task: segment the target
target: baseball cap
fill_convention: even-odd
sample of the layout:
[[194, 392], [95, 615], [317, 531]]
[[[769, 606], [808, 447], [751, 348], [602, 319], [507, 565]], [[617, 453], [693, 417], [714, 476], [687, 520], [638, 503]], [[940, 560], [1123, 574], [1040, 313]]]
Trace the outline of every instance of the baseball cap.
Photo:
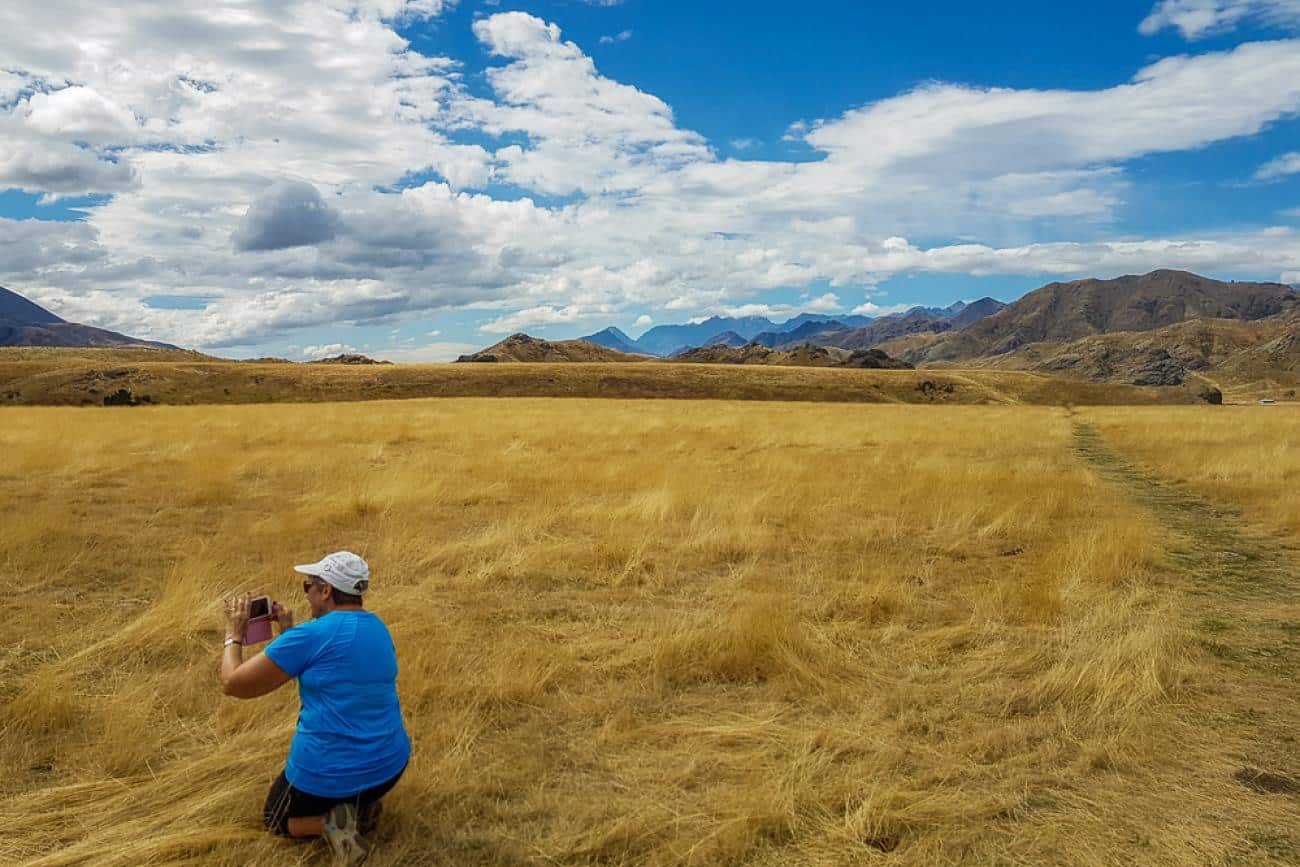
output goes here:
[[327, 555], [316, 563], [295, 565], [294, 570], [301, 573], [319, 577], [335, 588], [345, 593], [359, 595], [365, 593], [369, 585], [369, 569], [365, 560], [350, 551], [338, 551]]

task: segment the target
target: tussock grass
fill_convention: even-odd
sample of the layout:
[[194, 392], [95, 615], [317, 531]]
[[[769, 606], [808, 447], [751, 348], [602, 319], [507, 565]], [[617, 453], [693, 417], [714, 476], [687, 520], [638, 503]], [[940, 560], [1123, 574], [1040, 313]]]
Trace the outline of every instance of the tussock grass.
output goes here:
[[7, 636], [0, 671], [0, 860], [34, 864], [323, 864], [323, 845], [272, 840], [259, 830], [260, 803], [288, 748], [297, 708], [293, 687], [249, 703], [219, 696], [220, 596], [239, 590], [270, 592], [305, 616], [293, 564], [345, 546], [368, 557], [376, 574], [371, 605], [389, 624], [399, 648], [401, 697], [415, 749], [411, 769], [389, 799], [375, 864], [1199, 863], [1243, 851], [1250, 828], [1277, 826], [1282, 807], [1243, 798], [1227, 773], [1207, 772], [1217, 744], [1185, 719], [1200, 676], [1184, 650], [1176, 597], [1167, 586], [1158, 527], [1073, 456], [1069, 418], [1050, 409], [475, 399], [334, 405], [2, 410], [0, 419], [0, 571]]

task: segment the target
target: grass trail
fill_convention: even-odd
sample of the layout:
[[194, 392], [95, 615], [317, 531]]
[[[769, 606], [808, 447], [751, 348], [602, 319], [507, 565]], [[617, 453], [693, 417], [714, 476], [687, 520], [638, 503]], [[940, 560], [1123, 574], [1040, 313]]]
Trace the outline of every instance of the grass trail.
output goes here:
[[[1261, 829], [1252, 839], [1259, 847], [1257, 854], [1285, 863], [1300, 863], [1300, 683], [1296, 683], [1300, 645], [1300, 569], [1291, 547], [1249, 527], [1235, 511], [1222, 509], [1170, 482], [1141, 471], [1109, 446], [1094, 428], [1076, 421], [1074, 432], [1077, 453], [1108, 481], [1120, 487], [1168, 529], [1175, 540], [1167, 553], [1171, 565], [1182, 580], [1193, 643], [1205, 651], [1207, 667], [1217, 681], [1206, 685], [1209, 701], [1191, 709], [1198, 722], [1211, 726], [1222, 739], [1222, 753], [1238, 766], [1232, 777], [1242, 786], [1242, 797], [1289, 799], [1294, 820], [1288, 828]], [[1239, 863], [1257, 863], [1251, 857]]]

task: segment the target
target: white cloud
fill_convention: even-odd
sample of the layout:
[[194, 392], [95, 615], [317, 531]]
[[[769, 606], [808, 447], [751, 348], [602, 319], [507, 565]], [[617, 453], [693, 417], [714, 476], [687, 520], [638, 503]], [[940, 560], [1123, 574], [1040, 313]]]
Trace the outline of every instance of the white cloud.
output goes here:
[[836, 294], [828, 292], [822, 295], [804, 302], [799, 305], [802, 311], [814, 313], [832, 313], [840, 311], [842, 307]]
[[499, 317], [481, 325], [477, 330], [482, 333], [514, 333], [538, 326], [575, 323], [613, 314], [617, 312], [612, 306], [575, 304], [560, 308], [549, 306], [541, 306], [529, 308]]
[[747, 150], [755, 147], [758, 143], [755, 139], [749, 138], [740, 138], [731, 140], [730, 145], [737, 150]]
[[32, 129], [45, 135], [99, 144], [133, 143], [141, 137], [143, 130], [135, 117], [130, 111], [89, 87], [71, 86], [49, 92], [34, 93], [25, 103], [25, 120]]
[[271, 186], [251, 204], [232, 237], [236, 249], [247, 251], [265, 251], [312, 245], [333, 239], [339, 231], [340, 219], [338, 213], [323, 200], [315, 187], [303, 181], [282, 181]]
[[849, 312], [853, 315], [862, 315], [874, 317], [881, 317], [905, 312], [915, 306], [910, 304], [878, 305], [873, 302], [867, 302], [854, 308]]
[[652, 317], [648, 315], [642, 314], [635, 319], [635, 326], [639, 328], [647, 328], [651, 326], [654, 321]]
[[336, 343], [319, 345], [309, 345], [302, 348], [301, 357], [308, 359], [316, 359], [336, 356], [342, 354], [354, 354], [360, 350], [350, 344]]
[[625, 29], [616, 34], [610, 35], [602, 35], [599, 39], [599, 44], [614, 44], [627, 41], [633, 35], [633, 31], [629, 29]]
[[384, 360], [396, 363], [440, 363], [454, 361], [457, 357], [475, 352], [483, 347], [474, 344], [459, 342], [436, 342], [417, 347], [393, 348], [376, 350], [370, 355], [377, 360]]
[[1257, 180], [1272, 180], [1293, 174], [1300, 173], [1300, 151], [1293, 151], [1281, 155], [1260, 167], [1255, 174]]
[[1282, 29], [1293, 29], [1300, 25], [1300, 0], [1160, 0], [1139, 26], [1140, 33], [1152, 35], [1167, 27], [1176, 28], [1185, 39], [1194, 40], [1236, 28], [1242, 22], [1253, 21], [1266, 26]]

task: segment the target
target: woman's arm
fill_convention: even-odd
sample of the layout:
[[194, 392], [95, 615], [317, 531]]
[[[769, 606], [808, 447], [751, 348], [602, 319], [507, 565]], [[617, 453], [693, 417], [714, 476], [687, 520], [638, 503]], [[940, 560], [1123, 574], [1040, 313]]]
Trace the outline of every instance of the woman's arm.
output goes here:
[[[242, 645], [239, 641], [248, 620], [249, 601], [252, 595], [247, 593], [225, 601], [225, 611], [227, 622], [226, 640], [223, 649], [220, 677], [224, 694], [239, 698], [253, 698], [269, 693], [292, 678], [262, 652], [246, 663], [242, 659]], [[281, 621], [281, 632], [288, 627]], [[287, 619], [292, 625], [292, 615]]]
[[290, 680], [290, 676], [281, 669], [264, 653], [260, 653], [246, 662], [242, 661], [241, 645], [232, 643], [224, 650], [221, 671], [222, 688], [225, 695], [243, 699], [253, 698], [270, 693]]

